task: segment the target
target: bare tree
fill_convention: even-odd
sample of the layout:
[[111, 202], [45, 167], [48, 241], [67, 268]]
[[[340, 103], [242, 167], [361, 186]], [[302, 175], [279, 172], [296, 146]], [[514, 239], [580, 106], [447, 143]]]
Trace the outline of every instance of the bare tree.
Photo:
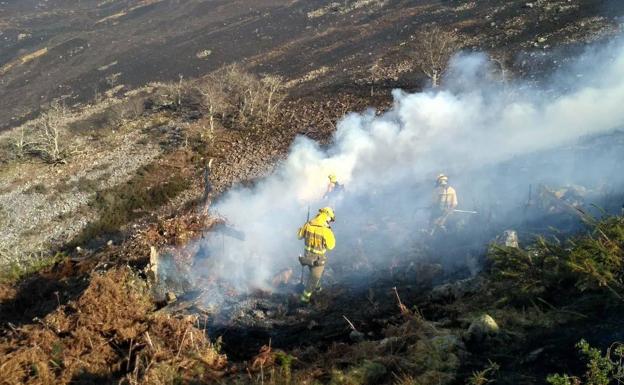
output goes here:
[[382, 72], [382, 67], [379, 62], [374, 63], [369, 69], [369, 71], [371, 75], [371, 88], [370, 97], [374, 96], [374, 87], [377, 82], [381, 79], [383, 75]]
[[215, 119], [219, 106], [223, 105], [219, 101], [221, 94], [217, 92], [212, 88], [208, 88], [200, 91], [203, 97], [202, 102], [202, 106], [206, 109], [208, 114], [209, 120], [210, 134], [214, 133], [215, 123]]
[[266, 109], [266, 114], [265, 121], [269, 124], [273, 119], [273, 115], [284, 100], [286, 96], [283, 91], [283, 81], [282, 77], [275, 75], [267, 75], [261, 79], [264, 86], [265, 101]]
[[244, 70], [236, 63], [225, 68], [224, 79], [226, 83], [226, 91], [228, 95], [228, 101], [232, 108], [229, 112], [235, 115], [235, 120], [243, 124], [254, 117], [254, 112], [257, 101], [258, 91], [257, 79], [252, 75]]
[[19, 158], [23, 158], [28, 152], [30, 147], [33, 145], [32, 138], [30, 138], [30, 130], [31, 128], [29, 124], [24, 124], [17, 128], [15, 133], [12, 139], [12, 144], [15, 151], [15, 155]]
[[177, 96], [176, 105], [179, 110], [181, 107], [182, 102], [183, 86], [183, 75], [181, 74], [179, 74], [179, 80], [176, 91]]
[[509, 71], [506, 65], [504, 57], [500, 56], [496, 56], [492, 55], [491, 57], [491, 61], [496, 64], [498, 68], [499, 80], [503, 83], [507, 83], [509, 79]]
[[240, 66], [235, 64], [226, 68], [222, 74], [222, 81], [225, 85], [224, 89], [229, 110], [227, 112], [235, 116], [237, 122], [243, 124], [250, 121], [255, 121], [268, 122], [272, 120], [274, 114], [285, 98], [283, 91], [283, 81], [281, 77], [273, 75], [267, 75], [261, 78], [243, 70]]
[[51, 103], [50, 108], [32, 123], [33, 137], [33, 141], [29, 145], [30, 151], [38, 155], [47, 162], [54, 163], [65, 163], [67, 152], [65, 146], [65, 139], [66, 127], [68, 120], [68, 110], [63, 102], [56, 100]]
[[417, 65], [424, 74], [431, 79], [433, 87], [438, 87], [441, 78], [446, 70], [449, 59], [461, 47], [459, 38], [455, 32], [442, 30], [437, 27], [433, 27], [422, 32], [416, 37], [415, 46], [416, 52], [415, 61]]
[[99, 90], [99, 88], [97, 84], [96, 85], [94, 91], [94, 96], [93, 103], [95, 104], [99, 104], [103, 99], [102, 93]]
[[197, 83], [196, 88], [197, 92], [201, 95], [200, 106], [206, 111], [209, 121], [208, 139], [212, 139], [214, 132], [216, 119], [223, 116], [224, 111], [227, 105], [226, 96], [224, 89], [224, 78], [215, 74], [211, 74], [206, 77], [200, 82]]
[[267, 75], [263, 77], [259, 77], [244, 70], [236, 63], [211, 73], [195, 83], [195, 93], [199, 98], [199, 103], [209, 120], [209, 136], [214, 133], [216, 122], [220, 121], [224, 125], [233, 124], [238, 126], [249, 125], [253, 127], [256, 123], [265, 124], [271, 122], [285, 98], [283, 78], [275, 75]]
[[191, 80], [184, 80], [183, 75], [178, 75], [178, 81], [162, 83], [158, 82], [149, 84], [154, 87], [156, 92], [151, 96], [152, 102], [160, 107], [165, 107], [173, 110], [180, 111], [185, 103], [189, 101], [190, 94], [195, 90], [195, 81]]

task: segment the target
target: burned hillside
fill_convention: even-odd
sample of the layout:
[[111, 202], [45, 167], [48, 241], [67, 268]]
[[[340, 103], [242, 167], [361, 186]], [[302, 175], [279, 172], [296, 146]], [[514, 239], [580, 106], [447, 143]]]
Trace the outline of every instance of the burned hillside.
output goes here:
[[[501, 2], [355, 1], [228, 2], [196, 1], [3, 2], [0, 69], [3, 99], [24, 98], [5, 112], [22, 111], [0, 136], [0, 382], [8, 384], [420, 384], [616, 384], [621, 380], [622, 364], [624, 178], [620, 170], [624, 155], [624, 52], [618, 2], [570, 1]], [[45, 82], [38, 82], [41, 65], [52, 69]]]
[[357, 94], [395, 87], [416, 89], [426, 82], [415, 62], [418, 57], [420, 35], [432, 26], [457, 33], [459, 48], [490, 51], [507, 73], [521, 73], [528, 77], [536, 76], [558, 66], [571, 57], [566, 54], [554, 60], [548, 54], [582, 49], [586, 44], [618, 33], [623, 10], [618, 0], [478, 1], [398, 0], [308, 1], [218, 1], [196, 0], [183, 2], [167, 0], [82, 1], [79, 5], [65, 1], [6, 1], [0, 5], [0, 97], [5, 108], [0, 111], [0, 127], [9, 127], [34, 115], [55, 99], [66, 97], [70, 105], [88, 103], [110, 94], [118, 94], [154, 81], [176, 81], [181, 74], [185, 79], [197, 77], [226, 65], [239, 62], [254, 73], [274, 73], [285, 77], [298, 95], [307, 95], [322, 90], [345, 90]]

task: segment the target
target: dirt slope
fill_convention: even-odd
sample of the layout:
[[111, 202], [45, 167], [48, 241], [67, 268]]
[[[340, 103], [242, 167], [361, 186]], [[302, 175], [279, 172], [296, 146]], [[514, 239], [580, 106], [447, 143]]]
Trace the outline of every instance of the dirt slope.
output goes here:
[[114, 87], [134, 88], [153, 80], [176, 80], [179, 76], [196, 77], [230, 62], [244, 62], [255, 71], [277, 73], [285, 76], [302, 92], [321, 87], [351, 87], [367, 82], [370, 67], [377, 62], [388, 75], [385, 81], [388, 85], [414, 86], [423, 80], [405, 61], [414, 53], [409, 44], [420, 29], [435, 23], [462, 33], [465, 47], [492, 50], [513, 65], [522, 49], [544, 52], [559, 44], [572, 45], [596, 39], [617, 30], [624, 8], [619, 1], [577, 0], [539, 0], [529, 3], [525, 1], [355, 0], [333, 3], [326, 0], [289, 1], [285, 0], [238, 1], [166, 0], [83, 1], [78, 5], [69, 1], [54, 0], [43, 2], [13, 0], [0, 3], [0, 102], [5, 108], [0, 109], [0, 127], [6, 127], [39, 109], [42, 103], [64, 96], [75, 102], [84, 102]]

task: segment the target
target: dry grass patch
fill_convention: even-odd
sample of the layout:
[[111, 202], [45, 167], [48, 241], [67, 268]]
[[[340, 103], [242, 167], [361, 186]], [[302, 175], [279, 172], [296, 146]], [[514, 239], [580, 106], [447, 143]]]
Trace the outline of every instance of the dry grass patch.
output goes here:
[[114, 269], [102, 274], [94, 273], [89, 286], [77, 300], [62, 306], [39, 322], [16, 329], [0, 341], [0, 352], [3, 358], [0, 367], [5, 374], [3, 380], [5, 384], [67, 384], [88, 377], [94, 380], [107, 382], [112, 379], [130, 384], [166, 384], [182, 380], [215, 378], [220, 375], [226, 363], [226, 358], [218, 352], [203, 332], [190, 320], [181, 320], [162, 315], [152, 315], [153, 307], [145, 284], [126, 267]]
[[46, 47], [33, 52], [29, 54], [25, 55], [14, 61], [7, 64], [0, 68], [0, 75], [4, 75], [10, 70], [18, 66], [26, 64], [34, 60], [47, 54], [49, 49]]

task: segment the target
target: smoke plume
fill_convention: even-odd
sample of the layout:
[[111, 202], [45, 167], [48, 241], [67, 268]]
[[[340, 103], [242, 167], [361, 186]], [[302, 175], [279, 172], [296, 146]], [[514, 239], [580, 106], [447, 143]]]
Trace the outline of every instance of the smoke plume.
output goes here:
[[[287, 158], [274, 173], [251, 188], [237, 188], [222, 196], [212, 209], [246, 234], [245, 242], [213, 233], [208, 236], [203, 249], [210, 261], [210, 274], [217, 274], [242, 288], [264, 287], [272, 275], [284, 267], [296, 267], [303, 243], [295, 237], [298, 228], [321, 207], [333, 204], [337, 218], [334, 226], [338, 246], [329, 256], [329, 263], [356, 264], [361, 262], [355, 254], [365, 254], [375, 261], [387, 261], [416, 242], [427, 227], [429, 207], [436, 174], [445, 172], [458, 192], [459, 208], [489, 213], [502, 223], [513, 218], [527, 198], [528, 186], [543, 183], [555, 186], [577, 184], [596, 189], [605, 184], [621, 188], [624, 177], [620, 168], [624, 146], [620, 136], [589, 148], [585, 145], [597, 135], [606, 135], [624, 126], [624, 44], [612, 43], [597, 48], [538, 84], [522, 81], [500, 81], [485, 54], [460, 54], [453, 58], [443, 88], [414, 93], [393, 90], [393, 108], [379, 116], [373, 110], [348, 114], [339, 121], [332, 145], [324, 147], [305, 137], [297, 137]], [[347, 187], [343, 198], [335, 203], [321, 200], [331, 172]]]

